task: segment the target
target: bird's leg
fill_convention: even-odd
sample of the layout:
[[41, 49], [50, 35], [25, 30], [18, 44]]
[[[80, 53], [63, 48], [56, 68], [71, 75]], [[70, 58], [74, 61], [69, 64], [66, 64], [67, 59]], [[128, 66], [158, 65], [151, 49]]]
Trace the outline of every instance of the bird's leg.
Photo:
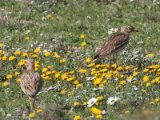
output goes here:
[[117, 61], [117, 57], [116, 56], [118, 55], [112, 55], [112, 59], [113, 63], [117, 64], [116, 63]]
[[34, 108], [35, 98], [33, 97], [29, 97], [30, 105], [32, 111]]
[[116, 64], [117, 59], [116, 56], [117, 55], [111, 55], [111, 58], [109, 64], [110, 62], [110, 67], [112, 64]]

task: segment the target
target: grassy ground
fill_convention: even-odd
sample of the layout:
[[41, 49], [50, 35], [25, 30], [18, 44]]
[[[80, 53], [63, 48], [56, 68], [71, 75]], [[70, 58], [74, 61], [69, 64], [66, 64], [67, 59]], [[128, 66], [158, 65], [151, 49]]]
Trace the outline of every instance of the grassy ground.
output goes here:
[[[29, 0], [0, 0], [0, 69], [0, 119], [6, 120], [21, 119], [68, 120], [92, 120], [96, 119], [113, 120], [130, 120], [135, 119], [140, 120], [155, 120], [160, 119], [160, 86], [160, 38], [160, 6], [158, 0], [153, 2], [150, 0], [145, 0], [144, 4], [142, 0], [128, 0], [105, 3], [103, 0], [99, 1], [93, 0], [83, 0], [79, 1], [73, 0], [38, 0], [33, 1]], [[113, 63], [109, 58], [103, 61], [102, 64], [95, 65], [90, 60], [96, 53], [103, 44], [106, 39], [110, 36], [109, 31], [113, 28], [119, 28], [125, 25], [132, 25], [140, 32], [131, 34], [129, 43], [126, 49], [121, 53], [117, 55], [117, 63]], [[43, 88], [37, 96], [36, 109], [31, 111], [27, 114], [28, 99], [21, 90], [19, 84], [19, 76], [23, 71], [24, 59], [30, 57], [36, 59], [35, 68], [41, 75], [44, 81]], [[82, 63], [86, 63], [85, 67], [81, 68]], [[113, 100], [108, 102], [109, 97]]]

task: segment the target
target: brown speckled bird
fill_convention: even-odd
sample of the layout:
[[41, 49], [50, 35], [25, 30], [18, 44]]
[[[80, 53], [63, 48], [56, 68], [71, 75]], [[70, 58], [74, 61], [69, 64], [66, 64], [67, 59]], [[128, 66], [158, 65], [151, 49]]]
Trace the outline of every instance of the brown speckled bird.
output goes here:
[[93, 61], [96, 62], [104, 58], [109, 55], [113, 55], [122, 50], [125, 48], [129, 40], [129, 33], [133, 32], [137, 32], [139, 31], [135, 30], [133, 26], [123, 26], [120, 31], [120, 32], [115, 35], [114, 35], [110, 38], [108, 40], [100, 50], [97, 54], [97, 55], [94, 56]]
[[41, 90], [42, 86], [42, 80], [39, 74], [40, 73], [35, 72], [34, 67], [34, 60], [32, 59], [27, 59], [25, 62], [26, 69], [24, 73], [21, 76], [21, 80], [20, 85], [23, 92], [28, 96], [30, 101], [31, 109], [34, 108], [35, 99], [38, 92]]

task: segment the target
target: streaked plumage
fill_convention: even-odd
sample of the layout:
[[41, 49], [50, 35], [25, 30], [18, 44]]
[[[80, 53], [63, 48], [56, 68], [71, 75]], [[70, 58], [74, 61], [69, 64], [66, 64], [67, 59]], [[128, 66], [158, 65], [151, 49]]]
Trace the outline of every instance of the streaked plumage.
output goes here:
[[26, 70], [21, 76], [21, 80], [20, 85], [23, 92], [28, 96], [31, 103], [31, 106], [33, 109], [34, 105], [35, 99], [38, 92], [41, 90], [42, 86], [42, 81], [40, 76], [39, 73], [35, 72], [34, 67], [34, 61], [33, 59], [29, 59], [25, 61], [26, 69]]
[[100, 59], [104, 58], [109, 55], [113, 55], [118, 52], [124, 49], [126, 46], [129, 40], [129, 33], [132, 32], [136, 31], [136, 32], [138, 31], [133, 28], [135, 27], [129, 26], [125, 26], [123, 27], [122, 27], [120, 32], [117, 34], [108, 39], [108, 40], [100, 50], [97, 54], [97, 55], [94, 56], [94, 60], [92, 61], [96, 61], [95, 62], [100, 60]]

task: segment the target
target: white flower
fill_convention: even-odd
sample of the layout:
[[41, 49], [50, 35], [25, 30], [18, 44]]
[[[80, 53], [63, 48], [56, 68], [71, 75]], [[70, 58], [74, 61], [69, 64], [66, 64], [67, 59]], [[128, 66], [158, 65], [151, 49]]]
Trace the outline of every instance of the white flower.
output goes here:
[[97, 87], [99, 88], [93, 88], [94, 91], [101, 90], [105, 89], [103, 88]]
[[139, 89], [138, 87], [134, 86], [131, 87], [136, 91]]
[[97, 98], [92, 98], [87, 102], [87, 106], [90, 107], [94, 105], [98, 100]]
[[95, 78], [93, 77], [86, 77], [86, 80], [93, 80]]
[[107, 101], [107, 104], [112, 105], [120, 99], [121, 98], [114, 96], [116, 97], [109, 97]]
[[25, 34], [27, 34], [31, 32], [32, 31], [29, 30], [25, 31]]
[[5, 116], [9, 117], [13, 116], [9, 113]]
[[54, 89], [55, 88], [51, 86], [46, 90], [49, 91]]
[[130, 0], [128, 1], [133, 2], [135, 0]]

